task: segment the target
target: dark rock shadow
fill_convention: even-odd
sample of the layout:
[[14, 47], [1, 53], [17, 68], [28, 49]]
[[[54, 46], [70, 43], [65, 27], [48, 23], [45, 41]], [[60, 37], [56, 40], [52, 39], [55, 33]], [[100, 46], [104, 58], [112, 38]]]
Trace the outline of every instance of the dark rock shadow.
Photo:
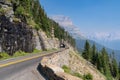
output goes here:
[[40, 63], [37, 67], [37, 69], [40, 75], [41, 74], [43, 76], [45, 80], [50, 80], [43, 74], [43, 70], [41, 70], [41, 66], [42, 67]]
[[38, 72], [47, 80], [66, 80], [56, 75], [50, 68], [46, 66], [44, 68], [40, 63], [37, 68]]

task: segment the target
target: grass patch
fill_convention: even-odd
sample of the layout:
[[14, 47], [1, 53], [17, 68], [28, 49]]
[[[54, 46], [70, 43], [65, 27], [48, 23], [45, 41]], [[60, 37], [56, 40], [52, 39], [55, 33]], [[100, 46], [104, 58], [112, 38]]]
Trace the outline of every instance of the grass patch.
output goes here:
[[[2, 60], [12, 58], [22, 56], [28, 55], [31, 53], [27, 53], [25, 52], [20, 50], [20, 51], [15, 52], [13, 56], [8, 55], [7, 53], [3, 52], [0, 53], [0, 60]], [[40, 50], [34, 49], [34, 50], [31, 54], [36, 54], [42, 52], [42, 50]]]
[[23, 51], [19, 51], [15, 52], [15, 53], [12, 57], [24, 56], [28, 54], [29, 53], [27, 53]]
[[71, 70], [68, 66], [64, 65], [63, 64], [62, 68], [65, 72], [71, 74]]
[[[27, 53], [23, 51], [20, 50], [20, 51], [15, 52], [13, 56], [11, 56], [4, 52], [0, 52], [0, 60], [5, 60], [6, 59], [13, 58], [21, 56], [25, 56], [31, 54], [40, 54], [40, 53], [44, 51], [42, 50], [34, 49], [32, 53]], [[55, 49], [51, 49], [44, 52], [49, 52], [47, 53], [55, 51]], [[57, 49], [56, 48], [56, 50], [57, 50]]]
[[83, 80], [93, 80], [93, 76], [89, 73], [84, 75], [83, 76]]
[[43, 51], [41, 50], [35, 49], [34, 48], [33, 53], [39, 53]]
[[0, 59], [6, 59], [12, 57], [7, 54], [8, 53], [2, 52], [4, 53], [0, 53]]
[[18, 51], [16, 52], [15, 53], [13, 56], [11, 56], [4, 52], [0, 53], [0, 60], [2, 60], [12, 58], [22, 56], [24, 56], [30, 54], [22, 51]]
[[80, 78], [84, 78], [83, 77], [80, 73], [74, 72], [76, 73], [72, 73], [72, 75]]
[[65, 72], [74, 76], [75, 76], [79, 78], [83, 78], [84, 77], [80, 74], [76, 72], [72, 72], [70, 68], [68, 66], [64, 65], [63, 64], [62, 68], [64, 71]]

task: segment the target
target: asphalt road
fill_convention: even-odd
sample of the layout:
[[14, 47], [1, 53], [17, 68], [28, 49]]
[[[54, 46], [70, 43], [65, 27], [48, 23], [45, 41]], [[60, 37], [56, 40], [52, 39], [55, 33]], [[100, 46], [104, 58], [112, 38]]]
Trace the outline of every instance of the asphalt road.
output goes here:
[[27, 56], [14, 59], [12, 59], [4, 61], [0, 61], [0, 80], [5, 80], [5, 79], [10, 77], [13, 76], [14, 76], [14, 74], [18, 73], [20, 71], [25, 69], [30, 66], [34, 65], [38, 65], [43, 56], [49, 56], [63, 50], [64, 49], [56, 51], [50, 53], [50, 54], [45, 53], [45, 55], [41, 56], [39, 55], [41, 54], [38, 54]]

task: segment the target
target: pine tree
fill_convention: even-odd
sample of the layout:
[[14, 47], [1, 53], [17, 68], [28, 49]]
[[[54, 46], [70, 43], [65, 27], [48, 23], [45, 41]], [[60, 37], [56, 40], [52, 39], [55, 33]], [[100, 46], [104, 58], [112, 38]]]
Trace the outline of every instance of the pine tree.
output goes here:
[[120, 80], [120, 63], [119, 61], [118, 69], [119, 77], [118, 75], [118, 80]]
[[91, 56], [90, 53], [90, 45], [88, 41], [86, 39], [85, 47], [84, 45], [84, 50], [82, 54], [82, 56], [86, 59], [90, 61]]
[[91, 57], [92, 55], [91, 60], [92, 64], [96, 65], [97, 59], [97, 53], [95, 44], [93, 44], [92, 48]]
[[101, 59], [103, 71], [103, 74], [107, 76], [109, 79], [111, 75], [110, 71], [109, 62], [109, 57], [107, 52], [105, 48], [104, 47], [101, 51], [101, 55], [102, 55]]
[[115, 53], [113, 51], [112, 56], [113, 54], [112, 59], [112, 69], [111, 73], [114, 78], [118, 78], [119, 74], [117, 73], [119, 73], [118, 66], [117, 62], [115, 58]]

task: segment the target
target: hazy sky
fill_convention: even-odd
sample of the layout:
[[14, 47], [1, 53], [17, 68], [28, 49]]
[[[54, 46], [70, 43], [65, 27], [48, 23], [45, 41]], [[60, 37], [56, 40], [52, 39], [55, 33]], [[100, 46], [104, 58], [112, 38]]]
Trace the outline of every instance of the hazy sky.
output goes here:
[[42, 6], [45, 10], [46, 11], [48, 16], [56, 15], [60, 15], [69, 16], [72, 20], [74, 24], [78, 27], [79, 27], [82, 32], [86, 31], [87, 32], [95, 32], [93, 31], [98, 32], [96, 31], [101, 32], [101, 31], [108, 32], [120, 32], [120, 0], [40, 0], [40, 2]]

